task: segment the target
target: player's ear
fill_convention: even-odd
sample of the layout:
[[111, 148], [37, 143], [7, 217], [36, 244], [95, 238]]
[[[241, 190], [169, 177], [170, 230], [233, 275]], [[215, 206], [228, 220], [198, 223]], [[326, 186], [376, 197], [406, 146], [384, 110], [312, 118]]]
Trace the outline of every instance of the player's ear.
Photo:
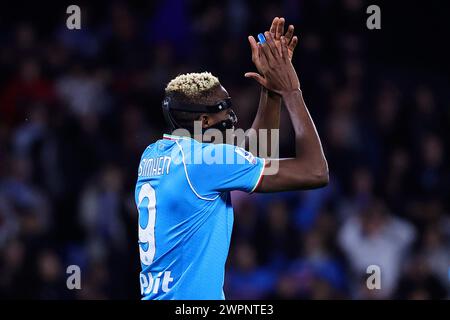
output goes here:
[[211, 125], [212, 121], [212, 120], [209, 115], [205, 114], [201, 114], [199, 118], [199, 120], [200, 120], [202, 124], [202, 128], [207, 128]]

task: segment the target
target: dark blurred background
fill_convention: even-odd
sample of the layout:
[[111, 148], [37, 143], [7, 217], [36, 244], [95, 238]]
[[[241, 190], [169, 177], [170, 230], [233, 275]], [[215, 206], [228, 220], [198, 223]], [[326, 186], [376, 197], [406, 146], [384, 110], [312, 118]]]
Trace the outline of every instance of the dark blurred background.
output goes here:
[[[139, 157], [146, 146], [160, 138], [165, 128], [159, 105], [167, 82], [180, 73], [209, 71], [216, 75], [232, 96], [242, 129], [250, 127], [257, 108], [260, 88], [242, 74], [253, 70], [247, 36], [267, 30], [274, 16], [284, 16], [289, 24], [294, 24], [300, 41], [293, 58], [307, 104], [321, 136], [330, 169], [330, 185], [315, 191], [249, 195], [234, 192], [235, 224], [227, 267], [225, 293], [228, 299], [448, 299], [450, 295], [450, 199], [449, 143], [450, 131], [449, 5], [442, 1], [364, 1], [360, 0], [280, 1], [228, 1], [171, 0], [165, 1], [117, 1], [1, 2], [0, 7], [0, 298], [65, 299], [139, 299], [139, 263], [137, 239], [137, 213], [133, 199]], [[294, 155], [293, 133], [287, 113], [282, 111], [281, 157]], [[66, 266], [77, 263], [82, 269], [82, 291], [66, 289]], [[66, 29], [66, 7], [72, 3], [82, 7], [82, 30]], [[381, 267], [382, 290], [366, 289], [366, 268], [373, 263]], [[381, 8], [381, 30], [366, 29], [367, 5], [378, 4]]]

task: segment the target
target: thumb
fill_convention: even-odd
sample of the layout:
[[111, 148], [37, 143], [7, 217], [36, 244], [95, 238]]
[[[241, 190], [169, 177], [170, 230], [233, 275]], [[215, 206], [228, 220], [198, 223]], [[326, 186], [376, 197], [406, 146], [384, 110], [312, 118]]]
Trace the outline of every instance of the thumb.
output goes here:
[[260, 84], [264, 86], [266, 85], [266, 81], [260, 74], [253, 72], [248, 72], [243, 75], [247, 78], [251, 78], [255, 80]]

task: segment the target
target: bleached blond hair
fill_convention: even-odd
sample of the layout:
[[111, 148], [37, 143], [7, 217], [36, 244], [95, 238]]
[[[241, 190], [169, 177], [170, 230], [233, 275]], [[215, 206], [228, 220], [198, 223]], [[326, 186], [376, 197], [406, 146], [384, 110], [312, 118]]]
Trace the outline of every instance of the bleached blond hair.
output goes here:
[[178, 76], [169, 82], [165, 89], [166, 94], [174, 94], [181, 95], [189, 99], [193, 99], [198, 98], [202, 96], [220, 85], [219, 79], [211, 74], [210, 72], [202, 72], [200, 73], [190, 73], [178, 75]]

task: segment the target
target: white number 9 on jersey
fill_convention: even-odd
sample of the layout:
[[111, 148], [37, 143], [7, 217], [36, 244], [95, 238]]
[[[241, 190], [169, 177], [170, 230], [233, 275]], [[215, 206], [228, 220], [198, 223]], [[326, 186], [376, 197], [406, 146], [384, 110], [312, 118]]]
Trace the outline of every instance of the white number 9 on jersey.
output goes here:
[[[138, 198], [139, 222], [138, 221], [139, 229], [139, 243], [140, 259], [142, 264], [146, 265], [150, 265], [153, 261], [155, 253], [155, 234], [154, 234], [156, 214], [156, 198], [155, 191], [148, 182], [141, 187]], [[142, 207], [144, 199], [148, 199], [147, 207]]]

